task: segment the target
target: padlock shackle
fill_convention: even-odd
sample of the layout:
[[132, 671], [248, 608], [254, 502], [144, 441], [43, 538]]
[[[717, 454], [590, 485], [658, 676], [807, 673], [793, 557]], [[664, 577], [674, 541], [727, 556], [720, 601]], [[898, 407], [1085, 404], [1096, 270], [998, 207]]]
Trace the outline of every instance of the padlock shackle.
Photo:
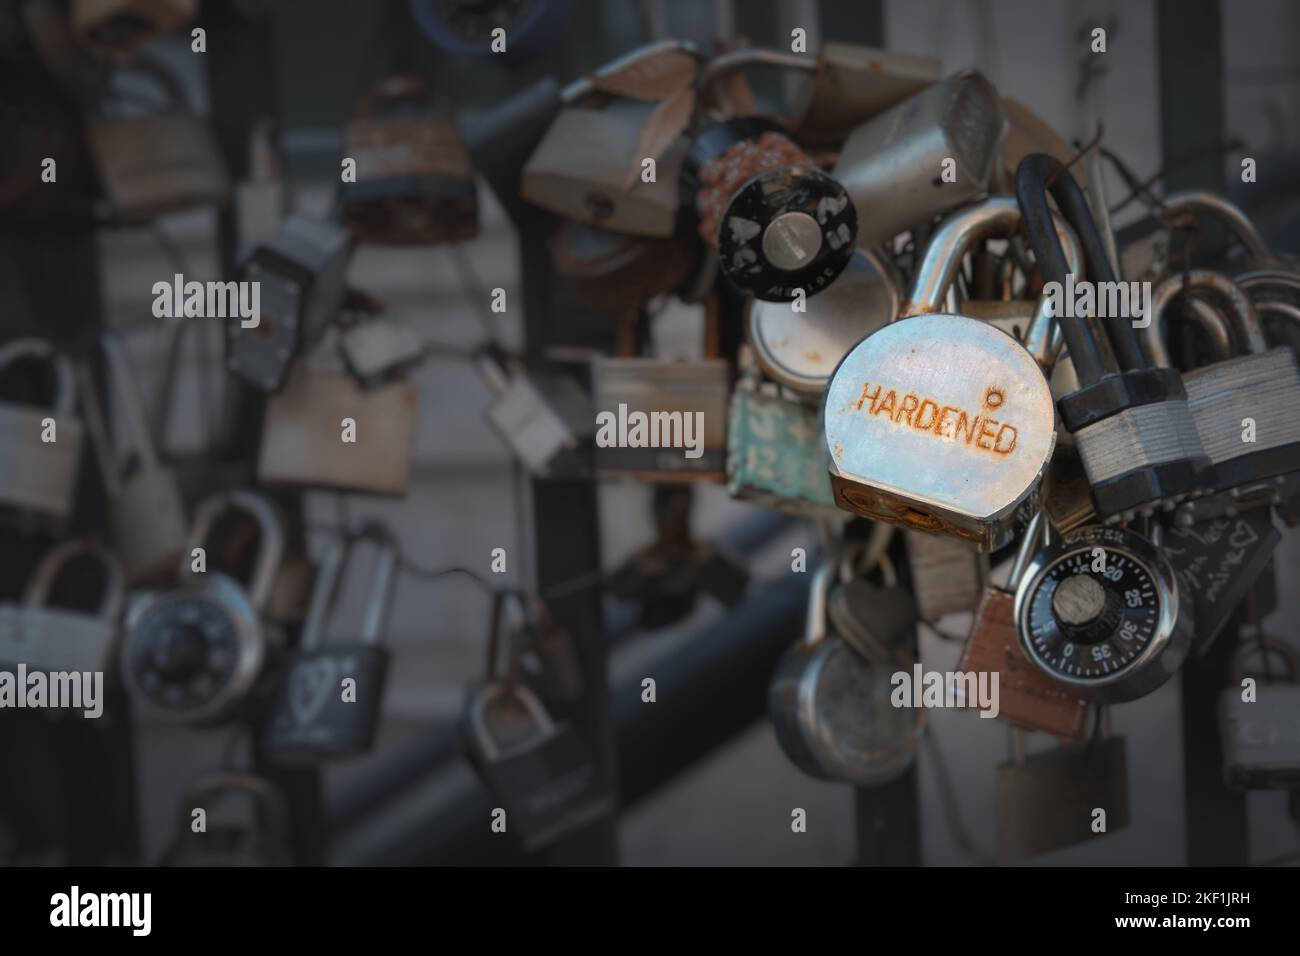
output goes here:
[[1277, 268], [1282, 264], [1251, 220], [1241, 208], [1224, 197], [1207, 191], [1191, 190], [1164, 197], [1160, 211], [1161, 218], [1171, 227], [1177, 226], [1177, 218], [1188, 216], [1213, 218], [1223, 224], [1233, 236], [1241, 242], [1256, 267], [1263, 269]]
[[192, 550], [196, 547], [207, 547], [208, 538], [218, 518], [230, 509], [245, 511], [254, 519], [259, 528], [259, 552], [249, 581], [244, 587], [253, 608], [261, 614], [268, 606], [285, 551], [284, 529], [278, 511], [270, 499], [256, 492], [240, 490], [209, 496], [197, 505], [191, 530], [181, 562], [181, 577], [186, 578], [196, 573], [190, 570]]
[[556, 725], [540, 699], [529, 687], [516, 682], [510, 683], [491, 681], [478, 689], [471, 698], [467, 714], [468, 722], [476, 737], [483, 756], [489, 760], [496, 760], [504, 754], [501, 745], [493, 738], [488, 730], [485, 718], [487, 707], [492, 701], [504, 695], [509, 695], [525, 709], [536, 724], [540, 735], [549, 737]]
[[571, 106], [587, 96], [598, 91], [597, 80], [610, 76], [634, 65], [639, 61], [670, 52], [684, 52], [699, 60], [703, 56], [698, 46], [689, 40], [666, 39], [653, 42], [637, 48], [603, 65], [590, 73], [578, 78], [561, 88], [559, 97], [562, 105]]
[[1038, 509], [1034, 514], [1024, 531], [1008, 574], [1007, 590], [1014, 593], [1034, 554], [1044, 542], [1045, 534], [1047, 530], [1044, 526], [1049, 524], [1042, 509]]
[[1258, 314], [1271, 314], [1280, 316], [1290, 321], [1300, 328], [1300, 307], [1288, 302], [1279, 300], [1261, 300], [1254, 303]]
[[96, 558], [107, 572], [97, 616], [111, 622], [118, 621], [125, 604], [126, 590], [125, 572], [116, 554], [101, 543], [87, 538], [65, 541], [46, 552], [26, 585], [22, 601], [27, 606], [47, 606], [49, 592], [66, 564], [74, 558], [86, 555]]
[[810, 73], [816, 73], [822, 60], [819, 56], [811, 57], [807, 55], [766, 48], [743, 48], [724, 53], [711, 59], [700, 73], [698, 84], [698, 96], [705, 101], [713, 85], [727, 75], [749, 66], [767, 66]]
[[828, 637], [828, 603], [830, 589], [835, 576], [833, 569], [836, 562], [828, 555], [813, 573], [809, 585], [809, 596], [805, 619], [803, 642], [806, 646], [814, 646]]
[[53, 370], [55, 378], [55, 400], [51, 410], [59, 414], [68, 414], [74, 411], [77, 405], [78, 395], [77, 377], [71, 360], [48, 340], [35, 337], [24, 337], [9, 341], [0, 346], [0, 376], [2, 378], [9, 365], [24, 359], [35, 359], [43, 361]]
[[347, 566], [354, 554], [354, 546], [363, 541], [372, 542], [376, 548], [375, 562], [360, 631], [360, 643], [375, 645], [381, 643], [386, 633], [396, 579], [398, 550], [395, 538], [388, 526], [376, 521], [368, 521], [349, 530], [341, 537], [332, 541], [318, 565], [309, 605], [300, 640], [300, 648], [318, 647], [325, 643], [327, 625], [338, 599], [340, 586]]
[[1235, 282], [1243, 289], [1249, 291], [1257, 288], [1270, 287], [1278, 287], [1287, 288], [1294, 291], [1300, 291], [1300, 274], [1286, 269], [1263, 269], [1241, 274], [1235, 277]]
[[[514, 686], [519, 683], [520, 665], [523, 649], [520, 645], [519, 635], [527, 627], [528, 619], [524, 596], [519, 592], [511, 590], [495, 592], [491, 611], [485, 673], [487, 683]], [[501, 634], [508, 626], [509, 630], [507, 639], [510, 664], [504, 678], [498, 676], [498, 662], [501, 646]], [[507, 622], [507, 608], [510, 618]]]
[[[1151, 296], [1149, 323], [1143, 330], [1144, 344], [1154, 366], [1164, 368], [1174, 367], [1166, 340], [1168, 311], [1172, 302], [1185, 292], [1211, 299], [1231, 315], [1249, 351], [1253, 354], [1268, 350], [1258, 315], [1247, 294], [1226, 276], [1210, 270], [1193, 270], [1184, 274], [1168, 278], [1155, 287]], [[1190, 309], [1191, 315], [1208, 335], [1217, 354], [1225, 358], [1234, 355], [1230, 328], [1216, 309], [1194, 307]]]
[[[913, 278], [906, 302], [899, 311], [898, 319], [944, 311], [946, 298], [965, 257], [987, 239], [1009, 237], [1021, 227], [1022, 217], [1019, 203], [1011, 197], [992, 197], [953, 212], [939, 224], [923, 252]], [[1043, 295], [1039, 301], [1022, 343], [1042, 368], [1050, 369], [1059, 350], [1058, 322], [1052, 314], [1048, 297]], [[1077, 235], [1059, 214], [1052, 212], [1052, 221], [1064, 252], [1069, 272], [1077, 276], [1084, 275], [1084, 252]]]

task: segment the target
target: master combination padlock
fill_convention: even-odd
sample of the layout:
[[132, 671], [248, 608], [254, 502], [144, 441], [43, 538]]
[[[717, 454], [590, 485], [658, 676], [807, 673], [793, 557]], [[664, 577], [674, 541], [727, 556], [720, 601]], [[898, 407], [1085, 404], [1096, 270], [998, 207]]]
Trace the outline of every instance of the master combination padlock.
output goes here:
[[[290, 659], [264, 732], [264, 750], [272, 760], [284, 764], [304, 764], [366, 752], [372, 746], [380, 717], [389, 658], [389, 650], [382, 645], [396, 581], [397, 548], [390, 529], [378, 524], [369, 524], [332, 545], [319, 566], [301, 642]], [[325, 633], [352, 550], [363, 540], [374, 544], [376, 553], [359, 638], [325, 643]]]
[[[1291, 789], [1300, 785], [1300, 653], [1289, 642], [1267, 637], [1242, 642], [1233, 661], [1231, 684], [1220, 693], [1219, 714], [1224, 758], [1224, 778], [1227, 786], [1239, 789]], [[1285, 677], [1280, 681], [1267, 680], [1256, 675], [1254, 693], [1249, 695], [1243, 685], [1245, 673], [1244, 661], [1252, 652], [1281, 663]]]
[[[209, 497], [199, 504], [181, 564], [179, 583], [173, 590], [138, 594], [129, 610], [121, 659], [123, 680], [135, 706], [148, 716], [163, 721], [204, 726], [218, 724], [231, 717], [252, 690], [261, 673], [273, 637], [264, 619], [284, 553], [284, 533], [279, 515], [270, 500], [252, 492], [238, 491]], [[252, 532], [256, 550], [250, 574], [241, 582], [229, 552], [248, 552], [248, 530]], [[246, 519], [225, 543], [240, 546], [223, 548], [212, 533], [220, 519], [241, 515]], [[194, 549], [203, 548], [205, 571], [193, 571]]]
[[[494, 603], [488, 653], [488, 680], [470, 694], [460, 726], [469, 756], [493, 796], [506, 812], [506, 832], [516, 835], [527, 852], [538, 850], [613, 812], [615, 802], [586, 741], [571, 724], [555, 722], [536, 693], [520, 682], [521, 633], [525, 627], [525, 613], [516, 594], [500, 594]], [[510, 663], [505, 677], [499, 677], [497, 654], [504, 640], [509, 646]]]

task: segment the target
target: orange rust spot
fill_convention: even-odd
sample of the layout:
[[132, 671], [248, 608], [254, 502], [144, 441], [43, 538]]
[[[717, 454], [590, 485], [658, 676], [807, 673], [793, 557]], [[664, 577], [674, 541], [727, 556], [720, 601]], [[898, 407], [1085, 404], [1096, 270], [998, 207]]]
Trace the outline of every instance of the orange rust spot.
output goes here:
[[995, 409], [1002, 406], [1005, 401], [1005, 391], [1001, 388], [997, 386], [991, 386], [985, 391], [984, 402], [985, 409]]

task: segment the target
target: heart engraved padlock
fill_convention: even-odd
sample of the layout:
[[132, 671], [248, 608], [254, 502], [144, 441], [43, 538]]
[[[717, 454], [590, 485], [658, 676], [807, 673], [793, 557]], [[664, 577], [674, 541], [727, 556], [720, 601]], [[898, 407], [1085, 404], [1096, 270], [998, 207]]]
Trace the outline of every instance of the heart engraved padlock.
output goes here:
[[[280, 764], [307, 764], [369, 751], [378, 728], [390, 651], [382, 645], [396, 581], [397, 549], [391, 530], [372, 522], [333, 544], [319, 566], [306, 621], [299, 646], [289, 661], [265, 730], [264, 751]], [[359, 638], [326, 644], [325, 632], [349, 559], [360, 541], [373, 542], [376, 552]]]
[[[271, 639], [262, 617], [270, 600], [284, 550], [284, 533], [279, 515], [269, 500], [253, 492], [237, 491], [209, 497], [198, 504], [180, 571], [180, 582], [174, 590], [138, 594], [129, 608], [121, 657], [122, 678], [135, 706], [152, 718], [165, 722], [212, 725], [229, 718], [252, 690], [261, 673]], [[248, 581], [241, 583], [213, 549], [212, 533], [219, 519], [231, 512], [243, 513], [256, 526], [256, 555]], [[204, 550], [204, 571], [192, 570], [199, 547]]]

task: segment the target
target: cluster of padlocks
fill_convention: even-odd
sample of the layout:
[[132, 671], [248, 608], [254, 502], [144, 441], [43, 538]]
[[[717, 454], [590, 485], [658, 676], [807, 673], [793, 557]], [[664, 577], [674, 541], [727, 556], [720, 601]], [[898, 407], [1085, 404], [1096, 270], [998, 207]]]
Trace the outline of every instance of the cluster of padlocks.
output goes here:
[[[137, 714], [201, 728], [248, 720], [273, 763], [306, 767], [369, 750], [381, 717], [390, 652], [382, 645], [400, 553], [393, 531], [375, 522], [343, 526], [313, 573], [269, 491], [314, 489], [403, 497], [409, 488], [419, 390], [408, 376], [429, 345], [345, 280], [356, 245], [429, 246], [466, 240], [478, 231], [477, 172], [516, 216], [551, 216], [550, 266], [590, 312], [608, 319], [617, 344], [575, 377], [490, 344], [470, 356], [493, 393], [484, 418], [538, 479], [631, 479], [659, 484], [658, 538], [606, 581], [610, 590], [638, 601], [647, 627], [681, 621], [703, 592], [736, 604], [747, 587], [741, 564], [690, 533], [682, 482], [722, 482], [734, 498], [817, 522], [823, 554], [809, 572], [807, 628], [771, 678], [770, 713], [782, 749], [808, 775], [869, 787], [890, 782], [911, 767], [927, 723], [922, 681], [916, 627], [970, 614], [960, 666], [938, 692], [952, 706], [989, 710], [1017, 729], [1057, 737], [1060, 747], [1013, 766], [1023, 792], [1065, 778], [1079, 806], [1107, 805], [1125, 819], [1123, 741], [1104, 731], [1103, 709], [1151, 694], [1218, 639], [1240, 641], [1220, 706], [1225, 780], [1239, 788], [1293, 787], [1300, 779], [1300, 659], [1294, 645], [1240, 616], [1283, 533], [1300, 521], [1300, 376], [1293, 342], [1300, 313], [1300, 270], [1266, 244], [1244, 212], [1219, 195], [1187, 191], [1156, 201], [1146, 237], [1117, 246], [1095, 152], [1072, 146], [975, 70], [944, 76], [934, 60], [829, 42], [819, 55], [752, 48], [709, 54], [675, 40], [640, 49], [565, 85], [549, 78], [458, 128], [414, 76], [391, 76], [364, 92], [344, 136], [343, 176], [328, 215], [289, 214], [268, 142], [254, 141], [251, 179], [233, 185], [210, 138], [164, 65], [137, 54], [118, 69], [139, 69], [164, 93], [158, 112], [115, 114], [112, 89], [70, 72], [51, 9], [36, 3], [30, 25], [54, 68], [97, 116], [89, 128], [93, 160], [113, 221], [139, 224], [171, 211], [235, 202], [246, 236], [236, 279], [261, 290], [258, 315], [242, 315], [232, 291], [223, 314], [226, 371], [265, 403], [252, 471], [186, 506], [176, 474], [155, 448], [168, 407], [148, 407], [120, 340], [105, 334], [89, 355], [66, 355], [38, 337], [0, 344], [0, 505], [10, 523], [57, 537], [76, 504], [85, 437], [108, 501], [109, 541], [56, 540], [17, 602], [0, 606], [0, 662], [53, 671], [115, 673]], [[611, 810], [585, 741], [554, 714], [583, 694], [572, 643], [537, 594], [496, 594], [486, 680], [471, 693], [463, 728], [473, 760], [532, 848]], [[650, 317], [666, 298], [700, 306], [704, 339], [699, 358], [669, 361], [648, 352]], [[376, 551], [360, 636], [332, 643], [323, 638], [353, 549], [363, 543]], [[761, 112], [749, 80], [758, 69], [802, 75], [805, 97], [787, 116]], [[56, 606], [59, 576], [88, 560], [100, 568], [94, 608]], [[194, 294], [178, 280], [159, 294], [169, 318], [189, 317]], [[1027, 855], [1072, 839], [1024, 833], [1006, 856]], [[214, 783], [272, 801], [256, 778], [231, 774]]]

